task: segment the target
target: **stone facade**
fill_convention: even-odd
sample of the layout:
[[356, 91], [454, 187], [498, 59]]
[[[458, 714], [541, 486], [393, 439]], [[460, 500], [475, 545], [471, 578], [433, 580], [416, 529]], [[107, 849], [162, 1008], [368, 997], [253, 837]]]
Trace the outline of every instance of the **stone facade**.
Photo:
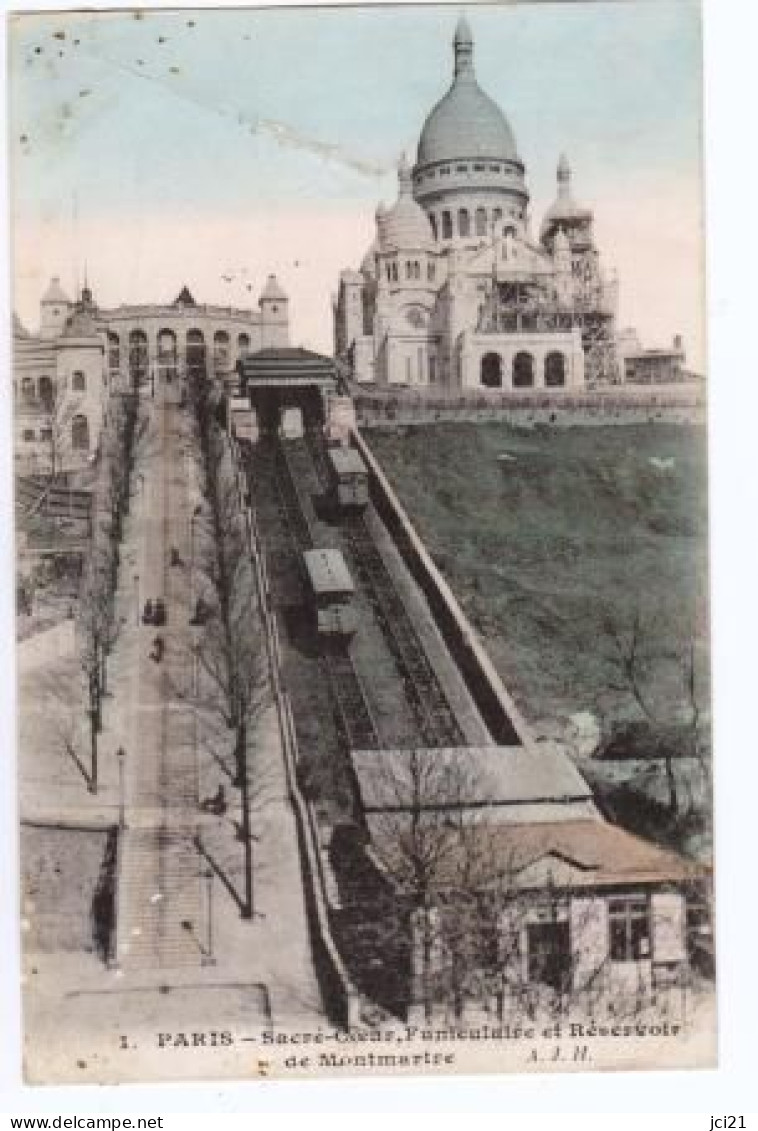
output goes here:
[[27, 472], [75, 471], [85, 466], [95, 450], [109, 392], [173, 378], [185, 372], [187, 365], [202, 363], [216, 380], [230, 378], [239, 359], [262, 349], [286, 347], [289, 341], [289, 300], [274, 276], [270, 276], [259, 298], [258, 311], [197, 304], [185, 286], [172, 304], [123, 305], [112, 309], [100, 308], [86, 285], [76, 303], [68, 297], [55, 277], [40, 301], [39, 331], [32, 335], [14, 317], [13, 340], [16, 466]]
[[540, 226], [538, 238], [533, 235], [524, 167], [508, 120], [478, 84], [475, 73], [473, 37], [464, 18], [454, 34], [454, 81], [423, 124], [414, 168], [403, 159], [399, 168], [399, 197], [390, 210], [380, 203], [376, 215], [376, 236], [359, 269], [343, 270], [334, 304], [335, 349], [356, 382], [385, 386], [437, 388], [441, 391], [526, 388], [579, 389], [642, 379], [658, 383], [680, 379], [682, 355], [673, 364], [670, 351], [642, 350], [637, 342], [634, 360], [616, 331], [618, 289], [615, 275], [604, 270], [594, 236], [594, 212], [574, 199], [570, 164], [562, 154], [557, 165], [557, 193]]

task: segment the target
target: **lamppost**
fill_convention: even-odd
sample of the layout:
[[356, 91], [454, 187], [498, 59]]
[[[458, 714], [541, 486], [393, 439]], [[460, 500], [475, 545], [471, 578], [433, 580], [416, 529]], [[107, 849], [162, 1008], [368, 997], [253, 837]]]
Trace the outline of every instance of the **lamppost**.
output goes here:
[[202, 514], [202, 506], [199, 502], [195, 507], [190, 520], [190, 555], [189, 578], [189, 600], [191, 615], [194, 616], [194, 612], [193, 608], [194, 600], [193, 590], [194, 574], [195, 538], [195, 524], [197, 520]]
[[116, 752], [118, 768], [119, 824], [119, 829], [126, 829], [125, 804], [125, 764], [126, 752], [121, 745]]
[[139, 573], [135, 571], [134, 576], [135, 589], [136, 611], [136, 623], [139, 627], [140, 621], [140, 580]]
[[213, 895], [213, 884], [214, 876], [213, 869], [209, 867], [204, 872], [206, 883], [207, 908], [206, 927], [206, 943], [201, 961], [201, 965], [214, 965], [216, 960], [213, 954], [213, 928], [212, 917], [213, 905], [212, 901]]
[[197, 700], [199, 693], [199, 668], [200, 644], [198, 640], [193, 638], [192, 649], [193, 666], [192, 669], [192, 691], [193, 699]]

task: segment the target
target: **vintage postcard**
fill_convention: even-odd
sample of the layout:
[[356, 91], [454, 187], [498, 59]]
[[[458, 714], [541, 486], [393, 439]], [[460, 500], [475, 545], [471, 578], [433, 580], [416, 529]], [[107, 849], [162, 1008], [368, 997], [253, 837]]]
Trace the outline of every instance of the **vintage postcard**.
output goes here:
[[9, 15], [20, 926], [25, 1079], [41, 1083], [697, 1068], [716, 1064], [702, 195], [700, 6], [692, 0], [601, 2], [25, 12]]

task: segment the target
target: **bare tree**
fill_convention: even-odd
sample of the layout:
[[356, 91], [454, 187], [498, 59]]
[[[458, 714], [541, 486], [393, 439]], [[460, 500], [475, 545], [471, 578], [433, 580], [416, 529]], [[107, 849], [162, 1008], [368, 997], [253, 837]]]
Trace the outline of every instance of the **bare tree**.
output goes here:
[[[696, 762], [701, 771], [705, 793], [710, 790], [710, 774], [707, 758], [707, 729], [704, 722], [697, 666], [697, 651], [694, 636], [674, 649], [656, 643], [652, 627], [643, 623], [641, 612], [636, 610], [629, 624], [623, 628], [613, 617], [605, 616], [602, 621], [603, 636], [611, 643], [610, 658], [616, 670], [616, 679], [609, 684], [610, 689], [629, 696], [641, 718], [648, 723], [652, 734], [656, 737], [655, 749], [664, 769], [667, 785], [669, 811], [674, 818], [680, 817], [682, 810], [680, 783], [675, 764], [678, 759], [689, 758]], [[673, 673], [675, 701], [671, 698], [671, 678], [667, 683], [667, 694], [663, 702], [660, 688], [665, 671], [669, 676]]]
[[43, 413], [43, 428], [48, 447], [49, 474], [51, 479], [56, 479], [62, 468], [63, 454], [69, 446], [69, 434], [74, 412], [72, 401], [65, 393], [57, 380], [51, 381], [41, 398]]
[[195, 383], [194, 403], [198, 436], [203, 462], [203, 486], [208, 516], [205, 545], [200, 555], [200, 568], [207, 580], [213, 598], [197, 657], [218, 693], [218, 702], [227, 726], [234, 736], [235, 785], [240, 789], [240, 832], [245, 858], [245, 894], [242, 915], [248, 919], [254, 915], [250, 768], [248, 752], [252, 728], [266, 701], [267, 675], [253, 571], [246, 539], [244, 520], [226, 436], [211, 415], [206, 392], [199, 378]]
[[86, 679], [91, 751], [89, 785], [91, 792], [98, 792], [98, 735], [102, 728], [102, 698], [107, 692], [107, 660], [118, 637], [120, 626], [115, 617], [115, 594], [118, 582], [119, 546], [123, 532], [123, 519], [128, 503], [130, 469], [137, 409], [135, 397], [111, 397], [100, 441], [99, 477], [94, 497], [89, 556], [86, 564], [79, 606], [78, 622], [81, 665]]

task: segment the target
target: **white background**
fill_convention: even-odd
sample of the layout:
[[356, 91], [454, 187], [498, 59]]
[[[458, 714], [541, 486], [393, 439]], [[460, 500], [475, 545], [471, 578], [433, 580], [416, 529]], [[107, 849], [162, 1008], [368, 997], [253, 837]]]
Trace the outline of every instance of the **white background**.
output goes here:
[[[716, 780], [717, 946], [721, 1066], [713, 1072], [604, 1074], [598, 1075], [399, 1081], [371, 1079], [297, 1084], [267, 1083], [170, 1087], [23, 1089], [20, 1083], [16, 810], [14, 775], [12, 463], [9, 267], [0, 275], [2, 294], [2, 393], [0, 397], [0, 555], [5, 582], [0, 589], [0, 615], [4, 626], [0, 707], [0, 860], [0, 1111], [29, 1115], [71, 1113], [176, 1114], [167, 1127], [204, 1127], [221, 1112], [256, 1112], [244, 1120], [245, 1127], [259, 1125], [263, 1112], [448, 1112], [493, 1112], [493, 1126], [553, 1126], [557, 1115], [573, 1114], [567, 1126], [609, 1126], [608, 1120], [582, 1121], [575, 1113], [656, 1113], [650, 1126], [711, 1128], [711, 1115], [758, 1111], [758, 940], [756, 858], [758, 811], [756, 715], [758, 544], [758, 288], [756, 282], [758, 207], [758, 85], [758, 10], [750, 0], [705, 0], [705, 103], [713, 607], [713, 636]], [[2, 178], [2, 226], [7, 251], [7, 177]], [[693, 1113], [681, 1119], [663, 1117], [668, 1112]], [[632, 1122], [613, 1118], [613, 1127]], [[746, 1125], [758, 1128], [756, 1115]]]

